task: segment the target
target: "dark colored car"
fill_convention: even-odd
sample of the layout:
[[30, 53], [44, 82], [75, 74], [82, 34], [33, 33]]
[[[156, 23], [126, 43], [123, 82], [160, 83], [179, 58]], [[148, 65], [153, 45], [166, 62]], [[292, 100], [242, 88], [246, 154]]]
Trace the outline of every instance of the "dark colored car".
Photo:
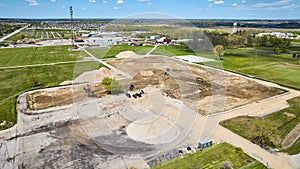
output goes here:
[[129, 98], [131, 98], [131, 95], [128, 93], [124, 94]]

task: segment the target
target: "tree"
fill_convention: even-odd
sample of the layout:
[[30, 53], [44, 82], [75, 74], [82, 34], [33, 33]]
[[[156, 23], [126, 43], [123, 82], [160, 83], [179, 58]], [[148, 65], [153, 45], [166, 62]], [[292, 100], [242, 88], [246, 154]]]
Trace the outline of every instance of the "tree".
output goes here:
[[23, 40], [25, 38], [25, 34], [23, 33], [24, 32], [20, 33], [20, 38]]
[[102, 81], [101, 83], [104, 87], [105, 88], [107, 93], [109, 94], [116, 93], [120, 92], [121, 88], [121, 86], [118, 82], [118, 81], [112, 78], [105, 77]]
[[251, 131], [253, 134], [253, 138], [252, 140], [257, 144], [261, 146], [268, 144], [270, 145], [271, 141], [270, 140], [270, 136], [276, 131], [276, 127], [274, 127], [272, 123], [269, 121], [262, 119], [264, 120], [261, 120], [255, 121], [251, 130]]
[[220, 169], [232, 169], [233, 167], [232, 168], [232, 163], [229, 161], [223, 161], [220, 165]]
[[224, 47], [221, 45], [216, 45], [214, 49], [215, 53], [218, 54], [219, 58], [224, 55]]
[[292, 57], [295, 58], [297, 57], [297, 54], [295, 53], [293, 53]]
[[249, 34], [247, 38], [247, 47], [252, 47], [253, 45], [252, 46], [253, 42], [253, 39], [251, 34]]

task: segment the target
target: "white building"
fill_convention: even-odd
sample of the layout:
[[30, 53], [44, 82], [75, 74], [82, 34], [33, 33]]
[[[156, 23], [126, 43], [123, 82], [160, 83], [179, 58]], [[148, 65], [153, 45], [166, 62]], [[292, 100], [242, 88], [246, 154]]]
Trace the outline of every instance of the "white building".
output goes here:
[[269, 33], [260, 33], [256, 36], [262, 37], [263, 36], [273, 36], [279, 38], [289, 38], [293, 37], [293, 33], [288, 33], [276, 32], [273, 32]]
[[92, 45], [105, 46], [109, 46], [118, 44], [122, 43], [123, 39], [120, 37], [113, 37], [107, 38], [95, 37], [91, 37], [93, 38], [89, 38], [88, 41], [88, 45]]

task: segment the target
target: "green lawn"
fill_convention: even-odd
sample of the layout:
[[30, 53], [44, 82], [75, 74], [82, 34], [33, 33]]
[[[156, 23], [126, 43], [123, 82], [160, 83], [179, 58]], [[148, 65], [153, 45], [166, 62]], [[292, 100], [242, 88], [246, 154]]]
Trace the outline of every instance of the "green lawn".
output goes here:
[[[220, 124], [225, 127], [229, 129], [239, 135], [249, 140], [253, 139], [257, 135], [251, 129], [253, 128], [255, 123], [259, 123], [263, 124], [262, 122], [266, 120], [270, 122], [275, 129], [274, 133], [269, 136], [270, 140], [267, 144], [272, 147], [280, 148], [283, 140], [287, 135], [300, 121], [300, 97], [288, 100], [290, 107], [274, 113], [267, 115], [263, 117], [252, 117], [244, 116], [238, 117], [221, 122]], [[298, 140], [293, 147], [295, 149], [289, 151], [300, 153], [300, 141]]]
[[90, 47], [92, 48], [87, 48], [85, 49], [96, 57], [100, 59], [105, 58], [106, 58], [106, 55], [107, 53], [110, 49], [107, 47]]
[[211, 169], [220, 168], [221, 163], [224, 161], [229, 161], [232, 163], [232, 167], [235, 168], [239, 168], [244, 167], [248, 169], [265, 169], [266, 167], [262, 164], [246, 154], [240, 148], [236, 148], [226, 143], [221, 143], [205, 149], [202, 151], [197, 151], [196, 153], [192, 154], [185, 155], [183, 158], [177, 158], [169, 161], [163, 162], [152, 168], [155, 169], [171, 169], [178, 168], [183, 169], [198, 168], [202, 168]]
[[119, 45], [115, 45], [109, 48], [101, 47], [96, 47], [98, 48], [92, 47], [94, 48], [87, 48], [87, 52], [88, 51], [96, 57], [101, 59], [102, 58], [113, 58], [118, 54], [121, 52], [126, 51], [132, 51], [138, 54], [142, 54], [143, 55], [145, 54], [153, 48], [155, 46], [131, 46], [127, 44], [121, 44]]
[[[273, 54], [272, 49], [267, 47], [262, 48], [247, 48], [231, 49], [227, 49], [225, 54], [222, 58], [221, 62], [224, 68], [224, 69], [247, 74], [252, 75], [259, 78], [284, 85], [295, 88], [300, 89], [300, 70], [299, 59], [293, 58], [291, 54]], [[201, 63], [210, 66], [217, 66], [218, 62], [209, 62], [205, 63]]]
[[79, 51], [68, 51], [69, 46], [50, 46], [48, 47], [42, 47], [14, 48], [6, 48], [0, 49], [0, 67], [9, 66], [17, 66], [35, 64], [53, 63], [55, 62], [76, 61], [80, 53]]
[[108, 51], [105, 56], [107, 58], [115, 57], [118, 53], [125, 51], [132, 51], [138, 54], [140, 54], [144, 55], [145, 54], [153, 48], [154, 46], [150, 45], [152, 46], [131, 46], [127, 44], [123, 44], [119, 45], [115, 45], [111, 47]]
[[151, 54], [159, 55], [172, 56], [189, 55], [196, 55], [194, 51], [190, 49], [186, 48], [188, 49], [181, 48], [183, 47], [173, 45], [169, 46], [161, 45], [162, 46], [158, 46]]

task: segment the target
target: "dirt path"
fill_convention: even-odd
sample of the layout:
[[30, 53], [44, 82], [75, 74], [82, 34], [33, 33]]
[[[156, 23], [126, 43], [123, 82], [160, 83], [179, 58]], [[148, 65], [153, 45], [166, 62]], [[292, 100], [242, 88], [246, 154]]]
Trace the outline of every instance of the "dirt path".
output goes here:
[[292, 144], [295, 140], [296, 139], [299, 137], [300, 133], [300, 124], [298, 124], [286, 137], [283, 141], [282, 143], [282, 147], [287, 147]]
[[150, 55], [158, 46], [159, 45], [155, 45], [150, 51], [145, 54], [146, 55]]

